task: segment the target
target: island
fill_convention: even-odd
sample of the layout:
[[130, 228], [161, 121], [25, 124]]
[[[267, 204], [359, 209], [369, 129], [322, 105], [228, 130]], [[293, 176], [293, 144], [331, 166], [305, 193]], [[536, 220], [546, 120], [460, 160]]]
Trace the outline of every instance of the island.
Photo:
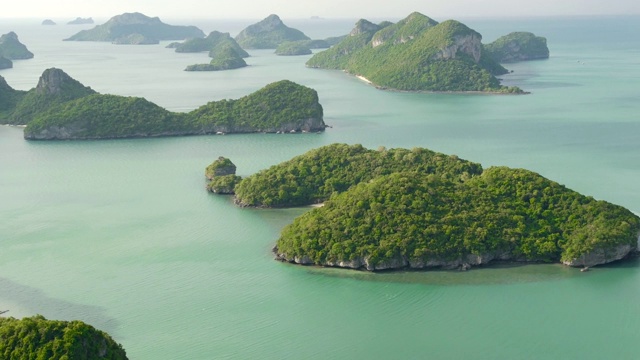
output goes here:
[[294, 56], [307, 55], [312, 54], [312, 50], [306, 43], [306, 41], [298, 41], [294, 42], [286, 42], [279, 44], [275, 51], [275, 54], [281, 56]]
[[157, 42], [163, 40], [183, 40], [189, 38], [201, 38], [206, 35], [198, 28], [194, 26], [176, 26], [165, 24], [157, 17], [152, 18], [140, 13], [126, 13], [119, 15], [113, 17], [103, 24], [87, 30], [83, 30], [68, 38], [64, 41], [106, 41], [118, 44], [133, 44], [143, 39], [142, 43]]
[[349, 35], [332, 47], [316, 54], [305, 63], [309, 68], [338, 69], [357, 76], [368, 83], [382, 89], [410, 91], [462, 92], [513, 93], [524, 93], [520, 88], [502, 86], [496, 76], [509, 72], [482, 51], [481, 35], [458, 21], [450, 20], [440, 23], [418, 12], [414, 12], [404, 19], [394, 24], [389, 22], [375, 24], [363, 19], [359, 20]]
[[283, 229], [274, 249], [277, 260], [300, 264], [348, 268], [375, 271], [397, 269], [457, 268], [464, 270], [496, 261], [527, 262], [557, 262], [576, 267], [588, 267], [616, 261], [637, 253], [640, 236], [640, 217], [623, 207], [580, 194], [531, 171], [504, 167], [483, 168], [480, 164], [421, 148], [368, 150], [360, 145], [334, 144], [313, 150], [241, 180], [234, 188], [236, 203], [241, 206], [272, 207], [297, 206], [319, 203], [324, 204], [305, 213]]
[[212, 31], [206, 38], [191, 38], [186, 40], [182, 43], [172, 43], [167, 46], [169, 48], [175, 48], [175, 51], [179, 53], [190, 53], [208, 51], [210, 57], [214, 57], [215, 53], [215, 49], [225, 45], [225, 44], [233, 48], [238, 55], [243, 58], [249, 57], [249, 54], [231, 37], [229, 33], [224, 33], [216, 31]]
[[206, 187], [208, 191], [218, 194], [234, 194], [234, 188], [242, 179], [241, 177], [236, 175], [236, 166], [230, 159], [221, 156], [205, 169], [205, 176], [209, 181]]
[[91, 17], [87, 18], [85, 18], [77, 17], [77, 18], [66, 23], [69, 25], [78, 25], [93, 24], [94, 22], [94, 21]]
[[242, 48], [249, 49], [274, 49], [283, 42], [303, 40], [311, 40], [304, 33], [296, 29], [290, 28], [285, 25], [277, 15], [271, 13], [268, 17], [257, 23], [249, 26], [240, 32], [235, 39]]
[[239, 54], [234, 46], [226, 42], [218, 44], [215, 48], [210, 51], [211, 61], [207, 64], [198, 64], [187, 66], [186, 71], [218, 71], [236, 69], [248, 66], [247, 65], [241, 54]]
[[13, 62], [10, 60], [2, 56], [0, 56], [0, 70], [3, 69], [13, 68]]
[[492, 59], [500, 63], [504, 63], [533, 60], [545, 59], [549, 59], [549, 51], [546, 38], [538, 36], [530, 32], [513, 32], [499, 38], [495, 41], [484, 46], [484, 49]]
[[0, 92], [12, 95], [16, 102], [0, 101], [0, 110], [7, 117], [1, 122], [17, 125], [27, 125], [24, 131], [24, 139], [33, 140], [109, 139], [119, 138], [242, 133], [296, 133], [324, 131], [326, 126], [323, 120], [323, 110], [315, 90], [286, 80], [271, 83], [249, 95], [233, 100], [228, 99], [210, 102], [188, 113], [171, 112], [143, 98], [100, 94], [76, 81], [60, 69], [52, 68], [44, 71], [36, 87], [25, 93], [17, 92], [9, 87], [3, 79], [0, 83]]
[[3, 359], [98, 359], [127, 360], [127, 355], [122, 346], [114, 341], [108, 334], [93, 327], [81, 321], [67, 321], [49, 320], [40, 315], [20, 319], [0, 317], [0, 353]]
[[56, 23], [50, 19], [46, 19], [44, 20], [43, 20], [41, 24], [44, 25], [56, 25]]
[[1, 36], [0, 37], [0, 56], [10, 60], [17, 60], [30, 59], [34, 57], [34, 54], [29, 51], [25, 45], [20, 42], [16, 33], [14, 32], [10, 32]]

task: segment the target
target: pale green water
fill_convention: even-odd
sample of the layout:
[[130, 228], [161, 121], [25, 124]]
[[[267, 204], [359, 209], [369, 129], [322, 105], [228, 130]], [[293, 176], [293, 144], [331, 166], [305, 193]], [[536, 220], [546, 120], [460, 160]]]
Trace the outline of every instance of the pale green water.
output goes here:
[[[297, 358], [304, 359], [359, 358], [507, 359], [638, 358], [633, 345], [640, 340], [640, 262], [632, 261], [586, 273], [556, 265], [481, 269], [468, 272], [422, 272], [377, 274], [293, 266], [273, 261], [270, 251], [281, 228], [306, 209], [252, 210], [234, 208], [229, 199], [205, 193], [204, 167], [220, 155], [230, 157], [244, 176], [316, 147], [335, 142], [360, 143], [370, 147], [426, 147], [483, 163], [529, 168], [581, 192], [640, 211], [640, 118], [640, 47], [638, 18], [574, 20], [467, 21], [488, 40], [513, 30], [530, 30], [548, 37], [552, 59], [508, 66], [516, 72], [506, 80], [534, 93], [527, 96], [442, 95], [381, 92], [343, 73], [304, 69], [306, 57], [282, 58], [265, 51], [253, 51], [249, 68], [221, 73], [183, 73], [185, 65], [206, 61], [206, 54], [177, 54], [160, 46], [134, 47], [58, 41], [83, 27], [41, 27], [38, 23], [0, 23], [0, 34], [13, 29], [37, 57], [0, 72], [15, 89], [33, 88], [44, 69], [55, 66], [102, 93], [143, 96], [174, 111], [188, 110], [214, 99], [239, 97], [284, 77], [317, 89], [331, 129], [320, 135], [250, 135], [74, 142], [25, 142], [20, 128], [0, 126], [0, 307], [16, 318], [39, 313], [54, 319], [82, 319], [110, 333], [125, 347], [131, 359]], [[316, 37], [342, 34], [351, 28], [351, 22], [313, 23], [291, 23]]]

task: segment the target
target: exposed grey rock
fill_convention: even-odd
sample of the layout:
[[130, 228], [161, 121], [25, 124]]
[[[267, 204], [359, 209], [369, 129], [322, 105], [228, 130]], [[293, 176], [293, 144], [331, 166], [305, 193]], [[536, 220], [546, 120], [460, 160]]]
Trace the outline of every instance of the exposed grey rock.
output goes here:
[[622, 259], [629, 255], [633, 248], [631, 245], [620, 245], [611, 249], [597, 249], [587, 254], [585, 254], [576, 259], [567, 261], [563, 261], [563, 264], [574, 267], [589, 267], [604, 264]]

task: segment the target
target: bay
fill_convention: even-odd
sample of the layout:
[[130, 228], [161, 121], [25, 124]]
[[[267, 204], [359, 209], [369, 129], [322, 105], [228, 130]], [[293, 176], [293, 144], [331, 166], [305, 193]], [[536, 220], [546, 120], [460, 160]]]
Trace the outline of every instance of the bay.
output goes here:
[[[212, 196], [205, 192], [204, 168], [219, 156], [231, 157], [243, 177], [316, 147], [337, 142], [360, 143], [368, 147], [425, 147], [482, 163], [485, 167], [501, 165], [531, 169], [580, 192], [621, 205], [640, 213], [638, 182], [640, 175], [640, 46], [638, 17], [600, 17], [596, 18], [461, 19], [490, 41], [513, 30], [528, 30], [547, 37], [551, 53], [549, 60], [506, 65], [514, 72], [503, 79], [532, 93], [525, 96], [419, 94], [379, 91], [342, 72], [307, 69], [303, 66], [308, 57], [277, 57], [270, 50], [252, 51], [248, 68], [220, 73], [192, 73], [181, 71], [189, 64], [209, 61], [206, 54], [177, 54], [161, 45], [135, 46], [60, 41], [87, 26], [41, 26], [35, 19], [1, 20], [0, 33], [14, 31], [36, 56], [0, 73], [13, 88], [26, 90], [34, 86], [43, 70], [55, 66], [99, 92], [144, 97], [172, 111], [188, 111], [209, 101], [243, 96], [273, 81], [289, 79], [317, 90], [330, 128], [323, 134], [274, 135], [262, 134], [71, 142], [24, 142], [21, 128], [0, 126], [0, 307], [16, 318], [38, 314], [54, 319], [80, 319], [112, 334], [132, 359], [431, 358], [635, 358], [632, 344], [640, 340], [640, 274], [638, 260], [597, 268], [587, 274], [555, 264], [485, 268], [462, 273], [443, 271], [376, 274], [294, 266], [273, 261], [270, 251], [282, 227], [308, 209], [256, 210], [235, 208], [229, 198]], [[319, 38], [347, 33], [355, 20], [283, 20], [288, 24]], [[252, 21], [192, 20], [205, 31], [238, 31]]]

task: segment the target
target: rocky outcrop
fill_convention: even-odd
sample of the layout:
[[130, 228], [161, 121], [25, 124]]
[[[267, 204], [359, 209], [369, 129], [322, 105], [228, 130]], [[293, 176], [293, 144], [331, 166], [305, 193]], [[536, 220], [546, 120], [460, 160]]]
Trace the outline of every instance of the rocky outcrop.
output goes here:
[[220, 156], [219, 158], [207, 167], [205, 172], [205, 176], [210, 180], [217, 176], [236, 175], [236, 166], [230, 159]]
[[42, 25], [56, 25], [56, 23], [50, 19], [45, 19], [44, 21], [43, 19]]
[[477, 33], [474, 33], [462, 36], [454, 36], [454, 43], [440, 50], [433, 58], [435, 60], [444, 60], [455, 59], [458, 54], [461, 53], [468, 55], [477, 63], [480, 61], [481, 54], [482, 52], [481, 35]]
[[88, 94], [95, 93], [90, 87], [86, 87], [76, 80], [72, 78], [62, 70], [57, 68], [50, 68], [45, 70], [41, 76], [35, 89], [35, 93], [39, 95], [57, 95], [62, 93], [71, 89], [81, 89]]
[[635, 248], [630, 245], [620, 245], [610, 249], [598, 249], [583, 255], [578, 258], [562, 262], [563, 264], [574, 267], [589, 267], [604, 264], [623, 259], [629, 255], [633, 251], [637, 250], [637, 245]]
[[76, 25], [93, 24], [94, 22], [94, 21], [91, 17], [87, 18], [85, 18], [77, 17], [76, 19], [72, 20], [67, 23], [69, 25]]
[[381, 28], [380, 26], [369, 21], [365, 19], [360, 19], [355, 25], [355, 26], [349, 34], [349, 36], [356, 36], [365, 33], [374, 33], [380, 30]]

